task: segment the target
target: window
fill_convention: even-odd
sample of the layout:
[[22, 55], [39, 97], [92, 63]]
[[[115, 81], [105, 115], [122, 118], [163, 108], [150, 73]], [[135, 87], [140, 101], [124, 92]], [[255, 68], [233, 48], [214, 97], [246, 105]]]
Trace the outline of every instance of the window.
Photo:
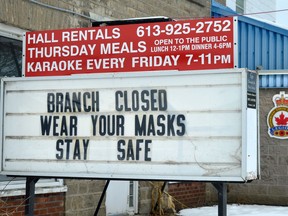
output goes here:
[[6, 76], [10, 77], [17, 76], [21, 76], [22, 48], [22, 42], [17, 40], [1, 36], [0, 37], [0, 75], [1, 77]]
[[244, 1], [246, 0], [236, 0], [236, 12], [240, 14], [244, 14], [245, 10], [244, 11], [244, 6], [245, 2]]
[[129, 207], [134, 207], [134, 182], [133, 181], [129, 181], [129, 196], [128, 194], [129, 198]]
[[[11, 27], [0, 23], [0, 77], [17, 77], [21, 76], [22, 60], [22, 35], [24, 31], [20, 29]], [[26, 179], [18, 177], [17, 178], [11, 177], [7, 177], [3, 175], [0, 175], [0, 197], [24, 195], [25, 191]], [[41, 193], [64, 192], [68, 190], [63, 184], [63, 179], [40, 179], [36, 184], [36, 193]]]
[[[0, 175], [0, 197], [16, 196], [25, 195], [26, 191], [25, 190], [26, 182], [26, 178], [22, 177], [5, 177], [7, 176]], [[47, 178], [49, 179], [41, 179], [36, 183], [36, 187], [35, 192], [37, 194], [41, 193], [42, 194], [46, 193], [65, 192], [67, 191], [67, 187], [64, 184], [62, 179], [53, 179]]]
[[137, 213], [138, 211], [138, 182], [136, 181], [129, 181], [129, 185], [128, 198], [128, 212], [133, 213]]

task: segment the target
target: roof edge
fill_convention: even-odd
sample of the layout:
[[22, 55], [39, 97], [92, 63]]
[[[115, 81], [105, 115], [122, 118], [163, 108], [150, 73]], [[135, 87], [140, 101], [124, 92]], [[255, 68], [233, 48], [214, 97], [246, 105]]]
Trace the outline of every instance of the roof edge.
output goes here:
[[214, 0], [212, 0], [211, 11], [213, 13], [217, 13], [223, 16], [237, 16], [239, 21], [245, 22], [250, 24], [264, 29], [288, 36], [288, 29], [282, 28], [278, 26], [272, 24], [257, 20], [258, 19], [251, 18], [244, 15], [240, 15], [230, 8], [219, 3]]

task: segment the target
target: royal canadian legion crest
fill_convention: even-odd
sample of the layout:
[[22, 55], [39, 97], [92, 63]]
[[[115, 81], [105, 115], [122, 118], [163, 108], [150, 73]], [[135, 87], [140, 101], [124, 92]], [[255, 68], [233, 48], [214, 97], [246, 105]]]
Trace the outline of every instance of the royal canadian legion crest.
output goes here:
[[284, 91], [281, 91], [280, 93], [273, 96], [274, 108], [271, 109], [269, 113], [267, 118], [268, 130], [268, 134], [272, 137], [280, 139], [288, 139], [288, 95], [287, 93], [286, 95]]

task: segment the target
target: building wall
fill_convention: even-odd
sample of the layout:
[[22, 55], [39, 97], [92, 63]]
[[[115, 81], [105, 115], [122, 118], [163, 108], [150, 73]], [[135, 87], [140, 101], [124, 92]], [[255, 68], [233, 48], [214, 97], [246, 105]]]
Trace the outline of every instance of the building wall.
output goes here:
[[[65, 214], [64, 198], [65, 194], [63, 193], [54, 193], [52, 194], [47, 194], [37, 195], [35, 200], [34, 213], [35, 216], [39, 215], [56, 216], [64, 216]], [[24, 216], [25, 214], [24, 215], [25, 208], [23, 204], [25, 203], [25, 196], [15, 196], [10, 197], [2, 197], [0, 200], [0, 215], [19, 216]]]
[[[0, 23], [30, 31], [39, 30], [85, 27], [91, 26], [91, 20], [102, 20], [121, 19], [138, 17], [157, 16], [165, 16], [177, 19], [186, 19], [206, 17], [210, 17], [211, 0], [56, 0], [0, 0]], [[66, 215], [93, 215], [95, 210], [101, 193], [104, 186], [104, 181], [88, 180], [72, 180], [65, 180], [68, 190], [65, 196], [65, 206]], [[139, 213], [148, 214], [151, 209], [151, 185], [147, 182], [141, 182], [139, 192]], [[104, 204], [100, 215], [105, 215]], [[61, 202], [64, 203], [64, 198], [63, 194], [59, 194], [62, 198]], [[46, 195], [38, 195], [37, 199], [42, 197]], [[52, 194], [51, 199], [55, 196]], [[224, 0], [220, 0], [223, 4]], [[51, 196], [47, 195], [48, 199]]]
[[[72, 179], [64, 181], [67, 186], [68, 190], [66, 193], [65, 200], [66, 216], [89, 216], [94, 215], [97, 205], [105, 185], [105, 181], [91, 180], [77, 180]], [[98, 215], [105, 215], [105, 202], [103, 201]]]
[[152, 202], [151, 204], [152, 191], [152, 186], [150, 182], [146, 181], [143, 181], [139, 182], [139, 201], [138, 199], [139, 214], [149, 214], [151, 211]]
[[[267, 117], [268, 113], [273, 107], [272, 97], [280, 91], [287, 91], [287, 75], [286, 70], [288, 66], [286, 59], [287, 53], [284, 52], [287, 51], [288, 31], [284, 29], [262, 22], [260, 22], [250, 18], [238, 16], [239, 56], [239, 67], [255, 70], [259, 65], [260, 71], [260, 151], [261, 179], [248, 184], [229, 184], [228, 193], [228, 202], [239, 203], [282, 205], [288, 205], [287, 195], [288, 191], [287, 182], [288, 184], [287, 167], [288, 160], [287, 141], [268, 137]], [[212, 11], [214, 16], [228, 16], [232, 13], [225, 8], [221, 8], [217, 4], [213, 3]], [[207, 202], [215, 203], [217, 200], [217, 193], [211, 184], [207, 184]]]
[[[121, 19], [128, 18], [152, 16], [167, 16], [173, 18], [191, 18], [210, 17], [210, 0], [206, 0], [202, 1], [198, 0], [136, 0], [69, 0], [71, 1], [63, 0], [35, 0], [31, 1], [27, 0], [0, 0], [1, 9], [0, 18], [0, 22], [12, 25], [21, 28], [29, 30], [56, 29], [76, 27], [86, 27], [91, 25], [90, 19], [97, 20]], [[53, 9], [48, 7], [52, 5]], [[37, 4], [32, 2], [38, 2]]]
[[[277, 205], [288, 205], [288, 146], [287, 139], [279, 139], [271, 138], [268, 134], [267, 117], [270, 110], [274, 107], [272, 99], [274, 95], [279, 94], [280, 91], [288, 91], [287, 89], [278, 89], [260, 89], [260, 165], [261, 179], [253, 181], [254, 182], [243, 184], [229, 184], [228, 195], [228, 202], [233, 203], [258, 204]], [[207, 187], [207, 201], [214, 203], [217, 201], [216, 190], [209, 184]]]
[[216, 2], [217, 2], [225, 6], [226, 6], [226, 0], [216, 0]]
[[177, 211], [181, 209], [189, 207], [189, 208], [203, 206], [205, 203], [205, 190], [206, 184], [201, 182], [189, 182], [185, 183], [173, 183], [169, 184], [168, 188], [168, 192], [176, 201], [174, 202], [175, 206], [175, 208]]

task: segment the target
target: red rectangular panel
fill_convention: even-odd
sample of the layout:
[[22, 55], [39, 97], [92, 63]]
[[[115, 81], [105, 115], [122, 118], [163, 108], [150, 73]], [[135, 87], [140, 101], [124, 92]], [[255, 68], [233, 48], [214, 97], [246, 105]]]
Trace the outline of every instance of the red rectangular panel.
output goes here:
[[23, 76], [51, 76], [94, 73], [117, 72], [149, 71], [162, 70], [195, 70], [229, 68], [234, 68], [234, 24], [233, 17], [228, 18], [216, 18], [167, 22], [98, 27], [27, 32], [24, 39], [24, 51]]

